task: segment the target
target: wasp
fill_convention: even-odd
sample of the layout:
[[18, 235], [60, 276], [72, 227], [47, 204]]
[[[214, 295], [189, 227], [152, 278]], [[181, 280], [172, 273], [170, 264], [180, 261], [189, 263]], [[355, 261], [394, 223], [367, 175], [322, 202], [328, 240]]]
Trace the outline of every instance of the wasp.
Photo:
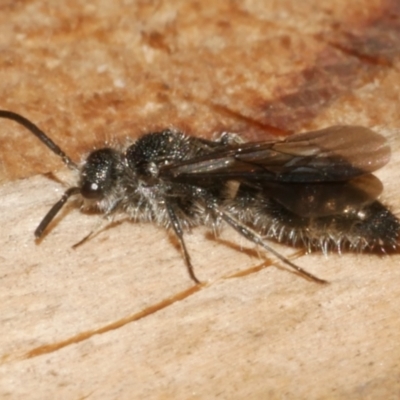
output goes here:
[[386, 164], [390, 159], [391, 151], [385, 137], [363, 126], [332, 126], [325, 129], [293, 135], [281, 140], [246, 142], [235, 133], [222, 133], [215, 141], [189, 136], [177, 130], [169, 129], [145, 134], [124, 149], [105, 147], [92, 151], [79, 166], [47, 135], [31, 121], [12, 111], [0, 110], [0, 117], [14, 121], [26, 128], [63, 161], [70, 169], [78, 171], [79, 178], [75, 186], [70, 187], [45, 215], [35, 231], [35, 237], [40, 238], [52, 220], [71, 197], [80, 197], [83, 207], [96, 209], [108, 217], [121, 212], [134, 221], [153, 223], [173, 231], [180, 244], [189, 275], [196, 284], [200, 282], [196, 276], [184, 238], [184, 233], [194, 226], [205, 225], [217, 232], [224, 225], [229, 226], [249, 241], [263, 248], [285, 264], [305, 277], [320, 283], [325, 282], [289, 260], [271, 247], [270, 242], [281, 242], [310, 251], [319, 250], [326, 254], [331, 251], [392, 251], [398, 248], [400, 221], [378, 198], [384, 186], [372, 173]]

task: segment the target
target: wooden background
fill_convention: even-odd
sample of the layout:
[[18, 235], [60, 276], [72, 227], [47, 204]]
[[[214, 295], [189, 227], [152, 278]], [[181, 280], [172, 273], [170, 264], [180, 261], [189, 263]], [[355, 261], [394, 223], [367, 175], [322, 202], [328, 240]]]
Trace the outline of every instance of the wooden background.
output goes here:
[[[217, 241], [205, 229], [196, 229], [186, 237], [198, 277], [208, 284], [195, 289], [186, 272], [178, 247], [169, 234], [154, 226], [124, 222], [104, 231], [75, 251], [70, 247], [98, 225], [100, 216], [83, 214], [73, 206], [67, 207], [40, 245], [34, 242], [33, 232], [39, 221], [75, 177], [42, 144], [15, 123], [0, 120], [0, 285], [0, 398], [21, 399], [244, 399], [398, 399], [400, 395], [400, 256], [350, 255], [304, 255], [295, 262], [331, 282], [327, 287], [311, 283], [264, 259], [262, 253], [227, 229]], [[76, 161], [104, 141], [120, 142], [150, 130], [173, 126], [206, 138], [225, 130], [237, 132], [252, 140], [341, 124], [363, 124], [386, 135], [394, 151], [391, 163], [377, 174], [385, 184], [384, 200], [395, 212], [399, 210], [400, 126], [400, 3], [396, 0], [320, 0], [241, 1], [211, 0], [151, 1], [72, 0], [68, 2], [33, 0], [3, 0], [0, 4], [0, 107], [22, 113], [40, 126]], [[292, 248], [274, 246], [287, 256], [296, 253]], [[253, 267], [271, 265], [251, 274]]]

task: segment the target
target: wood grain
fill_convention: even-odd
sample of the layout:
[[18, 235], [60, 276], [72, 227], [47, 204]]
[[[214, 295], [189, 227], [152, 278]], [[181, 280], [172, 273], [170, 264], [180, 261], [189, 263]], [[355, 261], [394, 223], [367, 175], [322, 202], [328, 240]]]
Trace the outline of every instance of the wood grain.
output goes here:
[[[171, 235], [155, 226], [124, 221], [106, 229], [75, 250], [70, 247], [99, 225], [100, 216], [83, 214], [71, 203], [40, 244], [34, 242], [33, 231], [45, 213], [74, 179], [59, 160], [25, 131], [9, 121], [0, 121], [1, 228], [0, 281], [2, 286], [0, 306], [0, 397], [14, 399], [92, 398], [97, 399], [243, 399], [299, 399], [397, 399], [400, 393], [399, 298], [399, 256], [347, 255], [303, 255], [295, 262], [331, 282], [326, 287], [311, 283], [289, 272], [227, 229], [216, 239], [204, 229], [196, 229], [186, 238], [198, 275], [206, 284], [195, 289], [186, 272], [180, 252]], [[394, 157], [378, 174], [385, 185], [384, 201], [396, 212], [400, 209], [399, 167], [400, 11], [397, 1], [381, 0], [278, 1], [247, 0], [240, 3], [220, 1], [71, 1], [57, 4], [49, 0], [4, 1], [0, 6], [0, 107], [22, 113], [39, 125], [76, 160], [105, 141], [120, 142], [150, 130], [173, 126], [206, 138], [228, 129], [252, 140], [339, 124], [362, 124], [383, 133], [391, 143]], [[295, 254], [294, 249], [275, 245], [285, 255]], [[231, 277], [262, 265], [258, 272]]]

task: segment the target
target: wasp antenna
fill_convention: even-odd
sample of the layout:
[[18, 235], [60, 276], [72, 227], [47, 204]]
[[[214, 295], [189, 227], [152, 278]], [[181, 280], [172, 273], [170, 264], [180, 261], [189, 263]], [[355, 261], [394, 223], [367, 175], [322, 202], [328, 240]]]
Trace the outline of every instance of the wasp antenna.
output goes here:
[[45, 216], [35, 231], [35, 237], [39, 239], [42, 235], [44, 231], [60, 210], [71, 196], [78, 194], [82, 191], [79, 187], [71, 187], [65, 192], [58, 202], [53, 205], [53, 206]]
[[33, 123], [26, 118], [16, 113], [10, 111], [4, 110], [0, 110], [0, 118], [10, 119], [18, 123], [28, 129], [32, 133], [54, 153], [59, 156], [62, 160], [69, 168], [74, 170], [78, 170], [78, 166], [62, 151], [60, 147], [56, 144], [39, 128]]

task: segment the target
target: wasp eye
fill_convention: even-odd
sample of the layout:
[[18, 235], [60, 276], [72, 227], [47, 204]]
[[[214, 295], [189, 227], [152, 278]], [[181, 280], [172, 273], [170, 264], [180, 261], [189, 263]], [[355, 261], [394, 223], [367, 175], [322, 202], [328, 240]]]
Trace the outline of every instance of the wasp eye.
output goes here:
[[82, 196], [88, 199], [98, 200], [102, 198], [104, 194], [104, 192], [100, 185], [97, 183], [86, 181], [84, 181], [81, 188], [81, 192]]
[[100, 200], [107, 196], [116, 184], [120, 175], [120, 157], [119, 153], [112, 149], [108, 148], [93, 151], [88, 157], [82, 170], [81, 179], [81, 193], [83, 197], [93, 200]]

